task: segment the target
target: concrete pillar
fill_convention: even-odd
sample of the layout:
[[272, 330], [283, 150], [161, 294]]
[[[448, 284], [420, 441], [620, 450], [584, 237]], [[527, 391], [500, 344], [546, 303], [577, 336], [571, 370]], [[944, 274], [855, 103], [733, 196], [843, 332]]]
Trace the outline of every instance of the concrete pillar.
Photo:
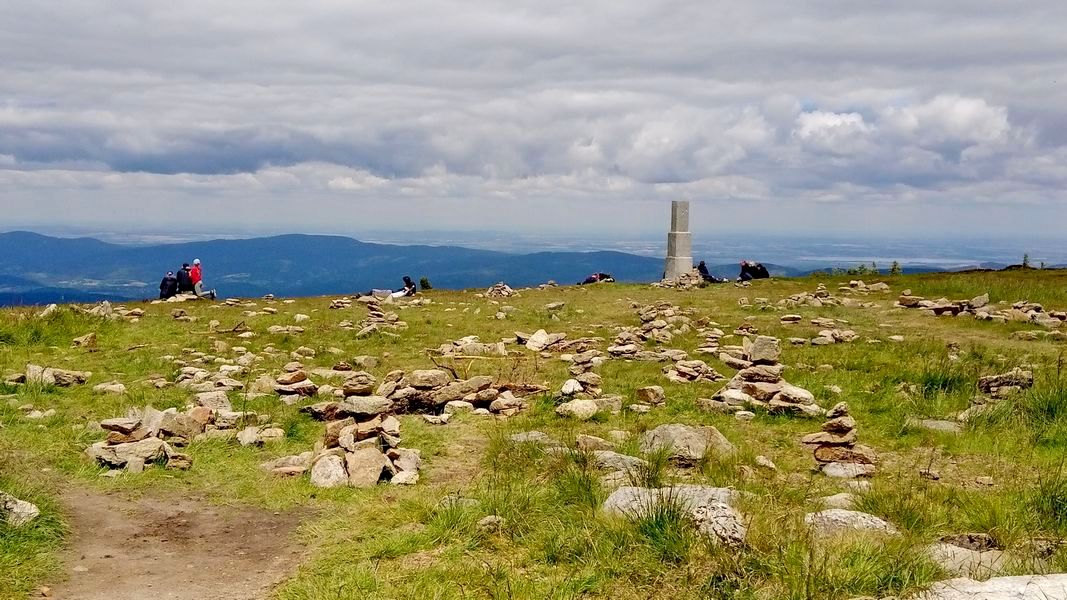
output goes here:
[[693, 269], [692, 246], [692, 235], [689, 231], [689, 201], [672, 201], [671, 226], [668, 234], [667, 247], [667, 254], [664, 272], [666, 278], [672, 278], [688, 273]]

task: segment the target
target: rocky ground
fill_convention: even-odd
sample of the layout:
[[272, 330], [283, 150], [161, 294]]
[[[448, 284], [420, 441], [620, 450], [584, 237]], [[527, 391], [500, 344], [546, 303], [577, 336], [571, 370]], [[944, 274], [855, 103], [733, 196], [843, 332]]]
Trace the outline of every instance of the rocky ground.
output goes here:
[[437, 292], [395, 302], [353, 297], [242, 299], [4, 310], [0, 314], [0, 566], [0, 597], [108, 598], [423, 598], [1067, 598], [1067, 497], [1067, 383], [1062, 354], [1067, 342], [1067, 273], [1050, 271], [892, 277], [865, 281], [828, 277], [698, 287], [696, 278], [653, 286], [602, 285]]

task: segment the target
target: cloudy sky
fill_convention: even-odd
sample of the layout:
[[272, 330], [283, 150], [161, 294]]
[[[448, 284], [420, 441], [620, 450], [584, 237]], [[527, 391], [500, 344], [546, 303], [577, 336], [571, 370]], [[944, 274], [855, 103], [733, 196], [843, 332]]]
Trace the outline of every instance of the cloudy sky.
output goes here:
[[1061, 234], [1067, 221], [1067, 3], [1060, 1], [963, 0], [864, 2], [594, 0], [410, 1], [305, 0], [57, 1], [0, 0], [0, 228], [53, 225], [149, 230], [356, 232], [369, 229], [475, 229], [641, 233], [665, 229], [670, 199], [692, 199], [695, 231], [749, 230], [859, 234]]

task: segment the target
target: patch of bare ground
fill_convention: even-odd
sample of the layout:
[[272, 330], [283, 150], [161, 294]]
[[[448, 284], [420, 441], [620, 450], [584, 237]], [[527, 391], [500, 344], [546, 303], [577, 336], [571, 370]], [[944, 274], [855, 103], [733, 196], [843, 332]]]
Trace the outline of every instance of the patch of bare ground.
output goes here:
[[64, 557], [66, 580], [52, 588], [51, 596], [59, 600], [192, 600], [226, 598], [230, 600], [247, 600], [265, 597], [273, 587], [290, 575], [304, 554], [304, 548], [295, 541], [294, 533], [303, 515], [297, 512], [279, 513], [251, 507], [216, 506], [196, 498], [171, 496], [130, 498], [81, 489], [63, 495], [73, 534], [72, 542]]

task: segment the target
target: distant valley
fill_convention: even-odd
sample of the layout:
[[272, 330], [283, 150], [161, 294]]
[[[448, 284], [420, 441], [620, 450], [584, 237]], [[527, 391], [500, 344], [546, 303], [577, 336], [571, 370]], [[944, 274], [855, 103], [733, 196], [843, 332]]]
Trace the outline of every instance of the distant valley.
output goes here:
[[[206, 286], [216, 288], [222, 296], [254, 297], [269, 293], [290, 296], [355, 293], [373, 288], [398, 288], [403, 275], [428, 278], [435, 287], [450, 289], [485, 287], [502, 280], [514, 286], [531, 286], [551, 280], [572, 285], [594, 272], [608, 272], [622, 282], [651, 282], [662, 276], [663, 259], [615, 251], [565, 251], [514, 253], [451, 246], [405, 245], [367, 243], [343, 236], [295, 235], [134, 246], [109, 243], [90, 238], [58, 238], [27, 232], [0, 233], [0, 305], [58, 302], [92, 302], [104, 299], [131, 300], [156, 297], [162, 274], [198, 257], [204, 262]], [[810, 273], [812, 269], [766, 263], [774, 276], [798, 276]], [[714, 275], [736, 277], [736, 262], [709, 266]], [[907, 271], [933, 271], [937, 268], [905, 265]], [[981, 265], [997, 268], [1005, 265]]]

